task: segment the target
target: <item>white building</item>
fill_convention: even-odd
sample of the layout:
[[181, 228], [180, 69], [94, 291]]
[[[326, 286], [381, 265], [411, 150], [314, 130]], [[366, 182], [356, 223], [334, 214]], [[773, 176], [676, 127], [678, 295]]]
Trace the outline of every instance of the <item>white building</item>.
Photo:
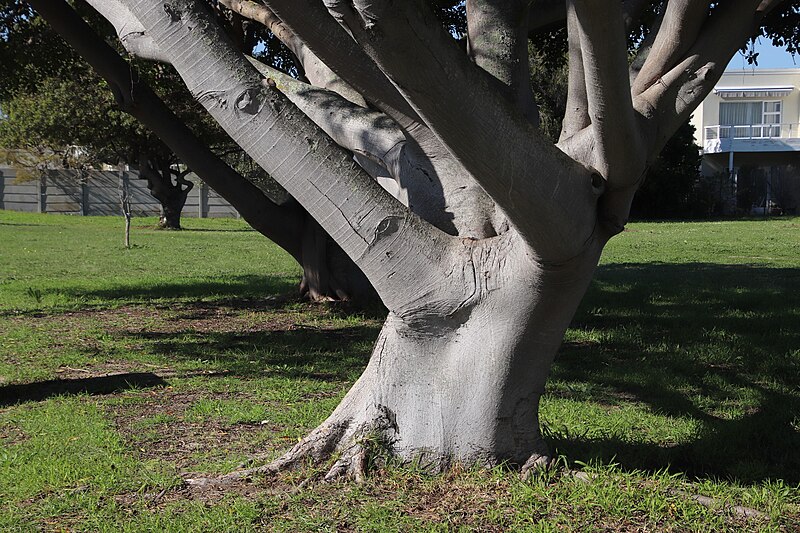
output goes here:
[[733, 195], [738, 211], [763, 212], [766, 207], [795, 213], [800, 203], [800, 68], [786, 69], [751, 69], [726, 71], [713, 91], [704, 101], [692, 117], [697, 142], [703, 151], [703, 175], [729, 175]]

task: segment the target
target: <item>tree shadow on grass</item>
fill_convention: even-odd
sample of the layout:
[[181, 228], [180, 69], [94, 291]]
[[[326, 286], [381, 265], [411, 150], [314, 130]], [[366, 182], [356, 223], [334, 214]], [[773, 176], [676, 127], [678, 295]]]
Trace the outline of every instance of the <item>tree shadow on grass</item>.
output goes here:
[[73, 379], [60, 379], [21, 384], [16, 384], [0, 386], [0, 408], [26, 402], [44, 400], [51, 397], [63, 395], [77, 395], [81, 394], [98, 395], [110, 394], [127, 390], [148, 387], [166, 386], [167, 382], [157, 375], [150, 373], [124, 373], [111, 375]]
[[351, 381], [357, 378], [367, 363], [379, 327], [373, 326], [356, 326], [331, 329], [295, 326], [291, 329], [240, 333], [236, 332], [202, 332], [190, 331], [129, 333], [130, 337], [149, 341], [152, 350], [173, 360], [185, 362], [202, 361], [205, 367], [249, 379], [271, 376], [277, 376], [292, 379], [306, 379], [324, 381]]
[[185, 232], [199, 232], [206, 233], [208, 232], [215, 233], [219, 232], [224, 233], [255, 233], [256, 230], [249, 228], [232, 228], [228, 229], [224, 228], [192, 228], [182, 227], [180, 231]]
[[233, 276], [227, 275], [218, 280], [195, 280], [148, 284], [141, 282], [134, 285], [120, 285], [107, 289], [93, 289], [89, 290], [73, 289], [58, 289], [59, 293], [75, 298], [100, 299], [105, 301], [138, 303], [164, 299], [202, 299], [207, 298], [224, 299], [231, 302], [240, 301], [270, 301], [277, 297], [269, 296], [290, 294], [297, 291], [299, 280], [296, 276], [245, 275]]
[[[552, 375], [552, 394], [602, 404], [612, 410], [626, 403], [639, 404], [660, 415], [695, 421], [700, 429], [691, 441], [672, 446], [636, 441], [636, 437], [588, 437], [550, 430], [551, 442], [571, 459], [614, 461], [626, 468], [656, 470], [669, 466], [693, 476], [731, 478], [745, 483], [778, 478], [793, 483], [800, 482], [800, 281], [800, 269], [706, 264], [621, 264], [602, 266], [572, 325], [589, 337], [589, 341], [564, 343]], [[564, 394], [558, 383], [583, 392]]]
[[[640, 439], [632, 432], [587, 437], [568, 430], [548, 432], [552, 443], [572, 460], [613, 460], [628, 469], [658, 470], [667, 467], [695, 476], [728, 478], [747, 483], [773, 478], [800, 483], [800, 355], [800, 269], [708, 264], [618, 264], [602, 266], [573, 322], [580, 338], [564, 344], [552, 373], [551, 395], [564, 396], [614, 409], [625, 404], [640, 405], [661, 416], [696, 422], [697, 434], [674, 445]], [[342, 382], [353, 381], [363, 370], [378, 332], [376, 325], [357, 325], [335, 328], [292, 326], [246, 332], [197, 331], [190, 329], [168, 332], [131, 332], [126, 335], [147, 342], [154, 351], [179, 362], [201, 361], [204, 367], [246, 378], [271, 377]], [[205, 298], [214, 295], [227, 305], [280, 308], [296, 299], [266, 298], [267, 290], [252, 290], [264, 277], [243, 276], [219, 282], [195, 283], [143, 288], [135, 287], [92, 292], [92, 296], [129, 301], [180, 297]], [[563, 383], [576, 384], [578, 392], [564, 391]]]

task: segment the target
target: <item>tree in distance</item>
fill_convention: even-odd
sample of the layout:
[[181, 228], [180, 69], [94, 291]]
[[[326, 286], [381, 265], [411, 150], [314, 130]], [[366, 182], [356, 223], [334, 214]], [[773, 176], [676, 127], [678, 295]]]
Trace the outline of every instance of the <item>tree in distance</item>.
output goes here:
[[[0, 116], [0, 146], [8, 146], [4, 157], [33, 170], [29, 175], [39, 177], [35, 169], [68, 167], [80, 170], [104, 163], [117, 164], [120, 158], [138, 168], [155, 196], [163, 203], [163, 225], [178, 227], [180, 211], [192, 184], [183, 178], [189, 169], [233, 205], [251, 226], [291, 254], [304, 269], [300, 293], [313, 301], [352, 300], [359, 305], [371, 305], [376, 295], [362, 273], [298, 203], [232, 142], [191, 96], [170, 65], [119, 57], [120, 43], [110, 48], [108, 41], [117, 38], [112, 27], [82, 0], [70, 3], [83, 18], [66, 9], [65, 15], [79, 24], [71, 24], [72, 36], [79, 39], [81, 55], [75, 53], [24, 0], [0, 1], [0, 61], [4, 66], [4, 77], [0, 89], [0, 107], [11, 112]], [[267, 29], [254, 24], [241, 24], [241, 16], [216, 12], [216, 19], [234, 35], [238, 46], [250, 51], [259, 46], [260, 56], [291, 71], [292, 54]]]
[[[611, 0], [466, 0], [464, 36], [457, 39], [437, 14], [462, 7], [455, 2], [294, 0], [221, 0], [213, 8], [194, 0], [91, 0], [91, 4], [112, 23], [129, 53], [172, 64], [191, 92], [237, 144], [291, 195], [362, 271], [389, 311], [365, 371], [329, 418], [283, 456], [259, 469], [267, 472], [337, 456], [326, 477], [362, 476], [374, 450], [385, 449], [398, 458], [441, 470], [454, 462], [492, 465], [505, 460], [520, 465], [524, 474], [548, 465], [552, 456], [539, 431], [538, 407], [551, 364], [607, 242], [625, 228], [635, 191], [664, 145], [712, 89], [732, 56], [753, 36], [797, 19], [797, 1], [739, 0], [735, 2]], [[556, 143], [545, 138], [530, 83], [528, 38], [559, 29], [566, 32], [568, 63], [566, 110]], [[303, 69], [297, 79], [242, 53], [216, 11], [224, 7], [243, 20], [264, 24], [290, 49]], [[74, 27], [51, 0], [29, 1], [67, 40]]]
[[119, 111], [110, 92], [101, 81], [89, 75], [88, 78], [63, 80], [50, 77], [42, 80], [34, 93], [21, 93], [5, 103], [8, 115], [0, 124], [0, 142], [21, 174], [38, 177], [41, 169], [66, 168], [78, 170], [77, 179], [85, 178], [88, 169], [124, 162], [138, 169], [142, 178], [147, 180], [149, 190], [161, 205], [160, 227], [179, 230], [181, 213], [193, 183], [184, 179], [188, 171], [175, 170], [180, 161], [150, 132], [129, 116]]
[[[78, 179], [85, 177], [84, 170], [122, 162], [138, 168], [151, 193], [161, 203], [162, 211], [159, 226], [170, 229], [180, 229], [180, 215], [193, 183], [184, 179], [188, 171], [179, 170], [181, 162], [152, 132], [130, 116], [120, 111], [108, 86], [76, 53], [64, 45], [45, 23], [21, 2], [7, 2], [0, 11], [3, 34], [0, 44], [0, 53], [5, 69], [0, 98], [6, 116], [0, 123], [0, 144], [23, 174], [39, 177], [37, 170], [48, 168], [70, 168], [78, 170]], [[167, 90], [169, 104], [205, 143], [220, 152], [230, 149], [223, 144], [227, 138], [185, 91]], [[168, 66], [139, 61], [136, 70], [140, 80], [147, 80], [152, 86], [179, 87], [180, 80]], [[95, 25], [103, 29], [102, 18], [94, 15]]]

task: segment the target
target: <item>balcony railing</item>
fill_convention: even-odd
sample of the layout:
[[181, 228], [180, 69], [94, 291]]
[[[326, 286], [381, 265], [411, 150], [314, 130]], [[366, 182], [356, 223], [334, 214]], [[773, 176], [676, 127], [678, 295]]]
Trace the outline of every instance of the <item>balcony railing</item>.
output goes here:
[[800, 137], [800, 124], [796, 123], [787, 123], [783, 124], [764, 124], [742, 125], [729, 126], [725, 125], [717, 125], [705, 127], [705, 140], [730, 139], [760, 139], [783, 138], [795, 138]]

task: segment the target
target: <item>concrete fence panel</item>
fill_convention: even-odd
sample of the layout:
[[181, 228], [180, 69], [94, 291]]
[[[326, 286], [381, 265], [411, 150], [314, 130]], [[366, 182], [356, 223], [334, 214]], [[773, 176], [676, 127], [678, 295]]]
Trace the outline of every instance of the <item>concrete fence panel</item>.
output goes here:
[[[75, 170], [46, 170], [40, 179], [18, 182], [16, 170], [7, 166], [0, 166], [0, 209], [19, 211], [84, 215], [121, 215], [119, 173], [107, 171], [89, 171], [82, 174]], [[238, 217], [238, 213], [229, 203], [201, 182], [190, 191], [183, 212], [184, 217]], [[126, 170], [129, 180], [129, 189], [131, 212], [132, 216], [158, 216], [161, 210], [159, 202], [149, 193], [146, 180], [139, 178], [138, 172]]]

